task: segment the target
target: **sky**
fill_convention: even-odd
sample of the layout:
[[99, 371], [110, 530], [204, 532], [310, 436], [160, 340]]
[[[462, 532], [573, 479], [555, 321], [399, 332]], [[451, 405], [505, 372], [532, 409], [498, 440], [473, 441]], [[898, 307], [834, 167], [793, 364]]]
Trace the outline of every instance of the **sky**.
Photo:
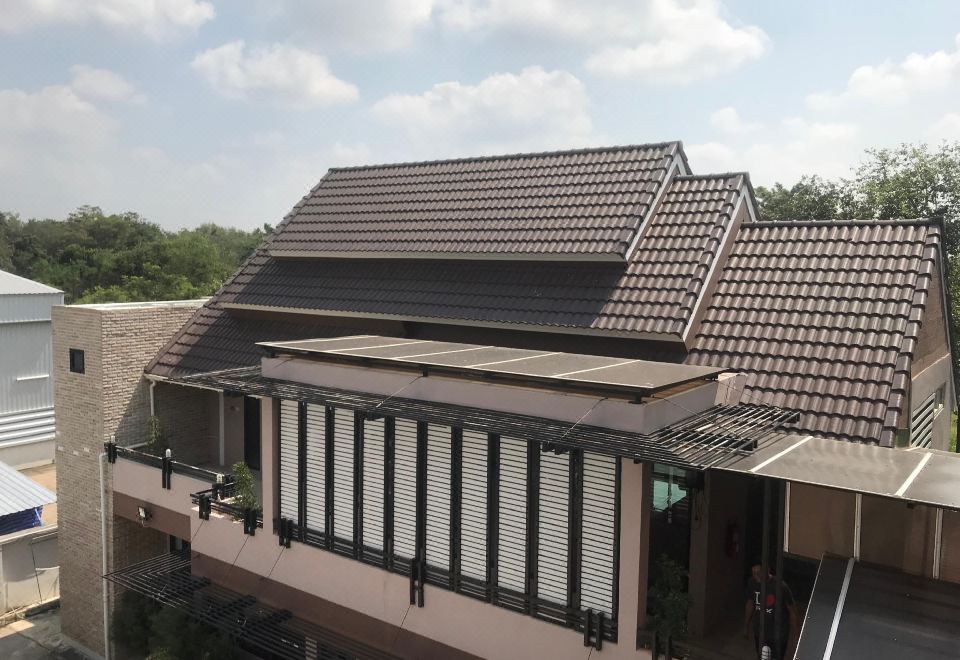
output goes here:
[[848, 176], [866, 148], [960, 139], [960, 1], [897, 2], [814, 0], [786, 3], [763, 0], [62, 0], [4, 0], [0, 15], [0, 209], [25, 217], [63, 217], [81, 205], [98, 205], [108, 212], [134, 211], [170, 230], [210, 222], [245, 228], [277, 223], [329, 167], [674, 140], [682, 140], [694, 173], [749, 170], [754, 185], [793, 184], [800, 175]]

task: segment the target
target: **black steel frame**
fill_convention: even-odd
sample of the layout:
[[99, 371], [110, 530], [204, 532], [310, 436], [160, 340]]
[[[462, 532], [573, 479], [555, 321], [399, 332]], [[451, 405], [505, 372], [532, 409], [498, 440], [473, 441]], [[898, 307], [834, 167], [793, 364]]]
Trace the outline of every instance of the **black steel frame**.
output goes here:
[[599, 454], [661, 463], [685, 469], [703, 470], [721, 464], [724, 460], [748, 454], [781, 427], [798, 420], [798, 413], [770, 406], [749, 404], [717, 405], [649, 434], [616, 430], [584, 424], [564, 422], [527, 415], [486, 410], [472, 407], [345, 390], [283, 381], [262, 376], [259, 366], [182, 377], [175, 382], [232, 390], [252, 395], [297, 400], [460, 428], [503, 435], [531, 442], [547, 441], [567, 448], [576, 448]]
[[193, 619], [220, 630], [243, 648], [271, 657], [286, 660], [302, 660], [306, 657], [334, 660], [394, 660], [398, 657], [348, 638], [337, 632], [294, 617], [289, 611], [268, 606], [259, 602], [253, 596], [240, 594], [212, 583], [209, 579], [192, 575], [189, 554], [173, 553], [149, 559], [102, 576], [109, 582], [141, 594], [161, 604], [183, 610]]

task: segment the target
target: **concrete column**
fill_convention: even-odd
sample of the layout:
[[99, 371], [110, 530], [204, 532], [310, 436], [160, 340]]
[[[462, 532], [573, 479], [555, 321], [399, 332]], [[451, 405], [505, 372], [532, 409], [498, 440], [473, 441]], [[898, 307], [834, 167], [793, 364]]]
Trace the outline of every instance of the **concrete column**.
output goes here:
[[643, 463], [639, 465], [628, 459], [621, 459], [620, 559], [618, 617], [619, 629], [617, 646], [627, 651], [637, 648], [637, 629], [646, 624], [646, 609], [650, 516], [646, 485], [650, 475], [650, 465]]
[[273, 521], [279, 513], [275, 510], [276, 504], [276, 490], [278, 465], [277, 410], [276, 400], [270, 398], [261, 398], [261, 501], [263, 512], [265, 530], [272, 530]]

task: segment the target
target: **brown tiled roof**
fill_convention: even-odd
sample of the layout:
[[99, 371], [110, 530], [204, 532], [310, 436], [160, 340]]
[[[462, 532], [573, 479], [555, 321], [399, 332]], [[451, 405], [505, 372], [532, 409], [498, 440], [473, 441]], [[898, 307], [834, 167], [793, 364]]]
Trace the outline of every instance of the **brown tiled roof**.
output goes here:
[[674, 178], [640, 238], [629, 264], [574, 262], [529, 262], [506, 264], [500, 261], [422, 260], [294, 260], [271, 257], [263, 250], [226, 286], [217, 301], [226, 304], [380, 316], [549, 327], [634, 334], [682, 336], [744, 187], [745, 174]]
[[940, 237], [939, 225], [932, 222], [902, 223], [756, 223], [743, 226], [727, 260], [689, 356], [689, 363], [727, 367], [747, 373], [748, 402], [762, 402], [803, 411], [801, 429], [814, 434], [892, 445], [910, 379], [910, 368], [929, 288], [936, 271]]
[[364, 331], [361, 323], [334, 327], [326, 326], [315, 319], [302, 322], [264, 318], [249, 318], [230, 314], [214, 300], [210, 300], [195, 313], [166, 347], [160, 351], [146, 369], [147, 373], [164, 377], [169, 377], [255, 365], [267, 353], [255, 343], [279, 337], [287, 341], [299, 339], [355, 334]]
[[296, 207], [269, 246], [274, 254], [417, 256], [434, 255], [528, 258], [548, 256], [594, 260], [623, 260], [673, 161], [684, 158], [679, 141], [658, 144], [429, 162], [332, 169]]

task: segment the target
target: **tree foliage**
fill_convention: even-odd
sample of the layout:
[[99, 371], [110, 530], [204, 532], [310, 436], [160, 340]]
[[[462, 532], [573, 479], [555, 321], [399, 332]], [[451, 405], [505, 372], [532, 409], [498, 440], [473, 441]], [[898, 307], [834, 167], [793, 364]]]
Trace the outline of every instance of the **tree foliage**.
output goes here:
[[263, 239], [269, 228], [246, 231], [207, 224], [170, 233], [134, 213], [106, 215], [98, 207], [82, 207], [63, 220], [43, 219], [21, 220], [16, 214], [0, 213], [0, 268], [64, 290], [67, 303], [108, 302], [123, 302], [204, 297], [216, 291]]

